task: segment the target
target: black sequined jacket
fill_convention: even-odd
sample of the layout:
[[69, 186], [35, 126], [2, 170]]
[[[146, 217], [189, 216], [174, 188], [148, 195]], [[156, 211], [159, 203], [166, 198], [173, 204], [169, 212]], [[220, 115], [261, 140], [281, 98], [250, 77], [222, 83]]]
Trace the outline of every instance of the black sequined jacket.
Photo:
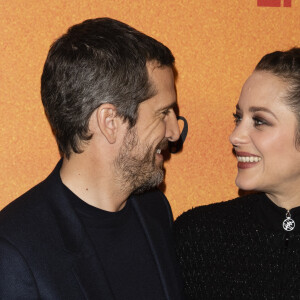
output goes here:
[[181, 266], [185, 287], [185, 292], [188, 299], [300, 299], [300, 206], [290, 210], [291, 217], [295, 222], [295, 228], [291, 231], [284, 230], [282, 224], [286, 217], [286, 210], [277, 206], [264, 194], [253, 194], [225, 202], [213, 204], [192, 209], [178, 217], [175, 223], [175, 235], [178, 258]]

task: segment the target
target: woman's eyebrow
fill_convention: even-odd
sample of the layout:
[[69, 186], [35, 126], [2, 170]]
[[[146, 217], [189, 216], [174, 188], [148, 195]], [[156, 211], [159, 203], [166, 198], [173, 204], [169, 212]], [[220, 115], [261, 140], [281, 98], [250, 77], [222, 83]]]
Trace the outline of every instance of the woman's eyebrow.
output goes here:
[[277, 119], [276, 115], [270, 110], [268, 108], [264, 107], [259, 107], [253, 106], [249, 108], [250, 113], [251, 112], [255, 112], [262, 111], [270, 114], [273, 115], [274, 118]]

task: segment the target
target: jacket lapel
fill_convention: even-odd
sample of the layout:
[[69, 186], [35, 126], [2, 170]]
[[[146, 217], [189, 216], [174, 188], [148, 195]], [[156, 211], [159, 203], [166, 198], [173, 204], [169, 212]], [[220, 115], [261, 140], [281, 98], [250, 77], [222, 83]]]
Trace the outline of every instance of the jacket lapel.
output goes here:
[[103, 267], [91, 242], [85, 230], [67, 197], [65, 194], [60, 177], [59, 171], [62, 163], [60, 161], [54, 170], [47, 179], [48, 183], [48, 194], [51, 190], [51, 197], [48, 197], [58, 225], [65, 248], [65, 250], [71, 258], [73, 271], [76, 278], [86, 298], [91, 300], [98, 299], [103, 299], [107, 300], [114, 299], [114, 297], [108, 281], [105, 275]]
[[167, 300], [182, 299], [181, 291], [177, 276], [178, 272], [175, 265], [175, 260], [174, 249], [170, 249], [172, 244], [171, 237], [171, 232], [166, 228], [162, 228], [161, 224], [157, 222], [157, 220], [151, 216], [146, 208], [141, 205], [142, 201], [139, 198], [143, 197], [143, 201], [151, 201], [151, 199], [146, 199], [144, 198], [151, 197], [152, 194], [145, 194], [143, 195], [135, 195], [132, 202], [136, 212], [144, 230], [146, 236], [156, 264], [158, 269], [162, 285]]

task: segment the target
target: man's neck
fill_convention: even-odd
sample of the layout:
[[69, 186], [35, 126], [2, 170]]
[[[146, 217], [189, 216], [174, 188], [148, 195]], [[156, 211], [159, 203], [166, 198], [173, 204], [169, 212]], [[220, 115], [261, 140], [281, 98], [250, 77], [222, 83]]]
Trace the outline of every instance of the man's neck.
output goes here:
[[89, 158], [84, 152], [80, 154], [72, 154], [71, 158], [69, 159], [64, 158], [60, 172], [60, 176], [63, 183], [66, 186], [81, 199], [90, 205], [104, 210], [113, 212], [121, 210], [125, 205], [128, 198], [131, 192], [124, 190], [124, 187], [120, 186], [120, 181], [117, 180], [112, 169], [113, 162], [107, 162], [101, 164], [94, 160]]

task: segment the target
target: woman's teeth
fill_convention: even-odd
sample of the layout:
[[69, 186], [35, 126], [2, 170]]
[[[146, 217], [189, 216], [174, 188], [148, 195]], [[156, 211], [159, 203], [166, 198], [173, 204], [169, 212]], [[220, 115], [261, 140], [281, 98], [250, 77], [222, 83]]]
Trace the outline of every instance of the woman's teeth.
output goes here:
[[253, 156], [237, 156], [238, 163], [239, 162], [259, 162], [261, 159], [261, 157]]

